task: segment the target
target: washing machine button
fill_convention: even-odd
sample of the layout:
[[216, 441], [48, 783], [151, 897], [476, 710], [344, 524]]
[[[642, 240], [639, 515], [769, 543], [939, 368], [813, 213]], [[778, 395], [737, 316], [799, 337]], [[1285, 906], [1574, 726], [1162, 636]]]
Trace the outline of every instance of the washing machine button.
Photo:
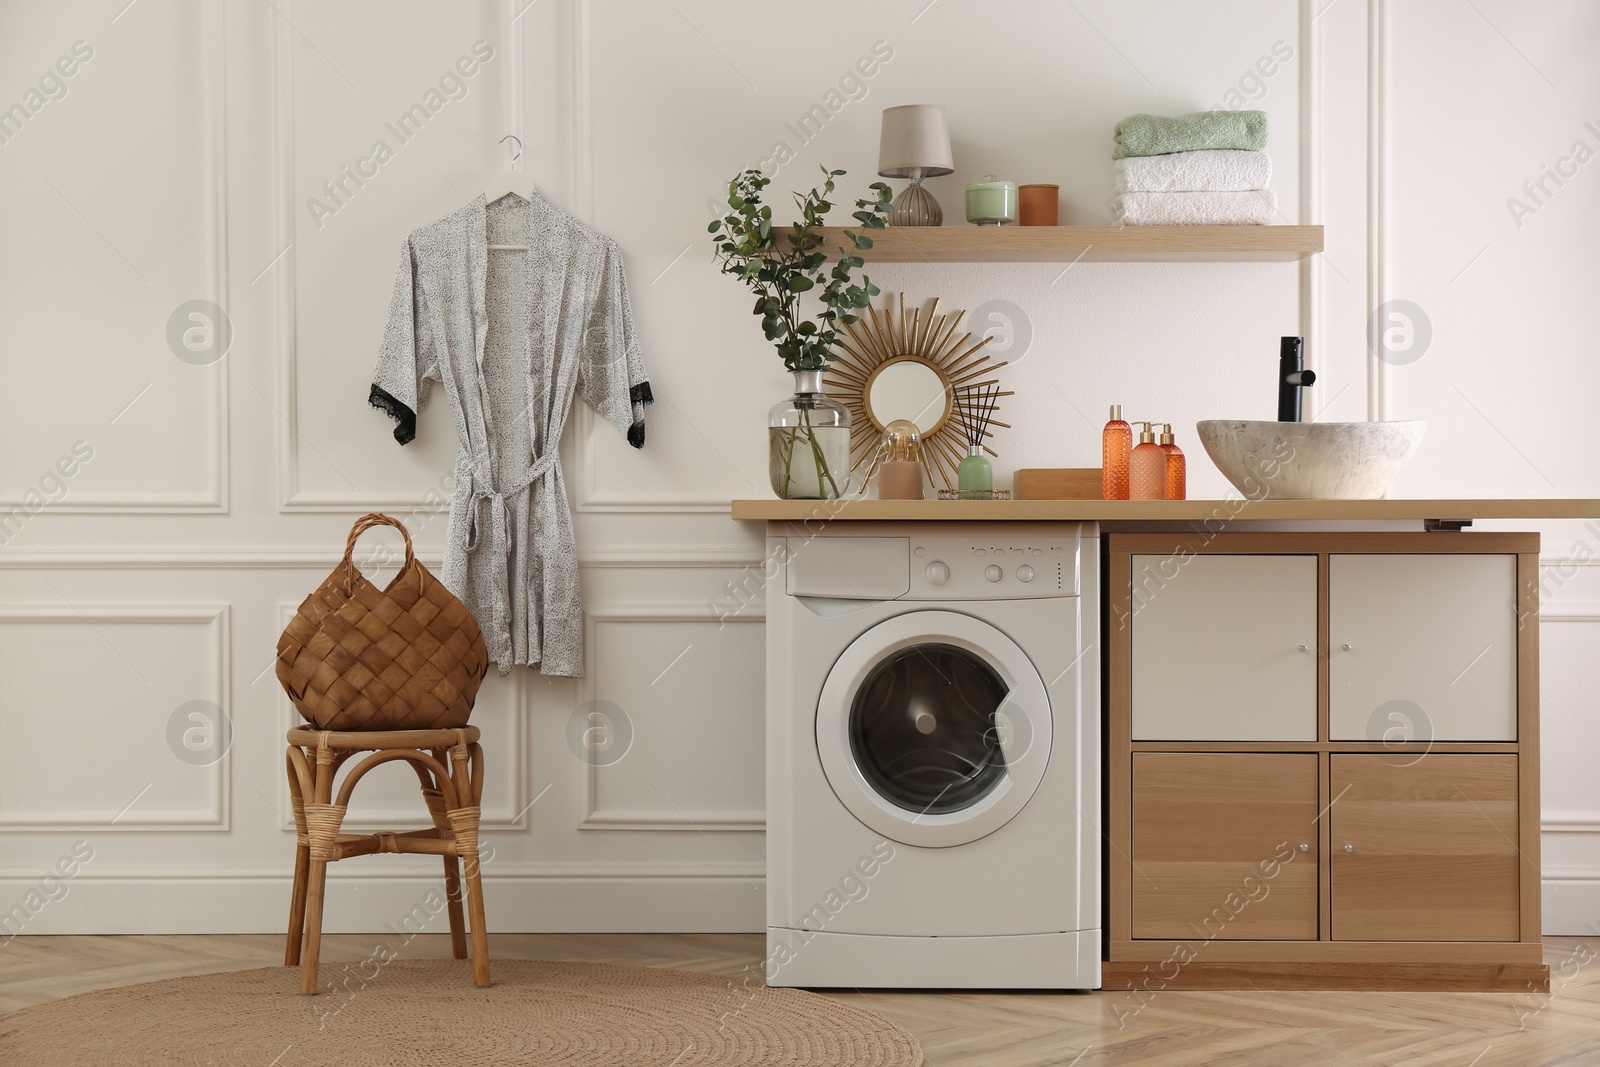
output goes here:
[[1016, 576], [1019, 580], [1025, 583], [1030, 582], [1035, 578], [1035, 572], [1032, 566], [1024, 564], [1017, 569]]
[[984, 575], [987, 581], [992, 583], [999, 582], [1003, 576], [1003, 569], [996, 565], [991, 565], [985, 568]]
[[914, 555], [918, 558], [923, 558], [926, 554], [926, 549], [920, 546], [914, 549]]
[[944, 585], [950, 577], [949, 567], [942, 561], [932, 561], [925, 567], [925, 575], [928, 581], [935, 585]]

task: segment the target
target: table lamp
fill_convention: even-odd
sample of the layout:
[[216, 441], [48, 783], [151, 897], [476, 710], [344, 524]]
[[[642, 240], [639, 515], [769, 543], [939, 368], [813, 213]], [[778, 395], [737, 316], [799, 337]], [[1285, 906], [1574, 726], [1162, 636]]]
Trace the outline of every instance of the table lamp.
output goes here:
[[910, 184], [895, 199], [887, 222], [893, 226], [942, 226], [942, 211], [937, 201], [920, 183], [926, 177], [945, 175], [953, 172], [953, 159], [944, 109], [938, 105], [914, 104], [888, 108], [883, 111], [880, 145], [879, 176], [891, 178], [910, 178]]

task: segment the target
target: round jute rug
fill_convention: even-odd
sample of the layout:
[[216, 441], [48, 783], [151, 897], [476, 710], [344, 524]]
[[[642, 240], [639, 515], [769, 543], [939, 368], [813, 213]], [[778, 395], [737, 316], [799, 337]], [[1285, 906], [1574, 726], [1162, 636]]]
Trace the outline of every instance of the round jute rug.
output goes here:
[[767, 988], [755, 971], [745, 978], [681, 971], [566, 962], [494, 960], [492, 987], [475, 989], [467, 961], [378, 961], [322, 967], [323, 993], [313, 998], [297, 995], [298, 970], [269, 968], [188, 977], [93, 992], [0, 1015], [0, 1063], [10, 1067], [59, 1067], [94, 1064], [295, 1067], [566, 1065], [589, 1067], [752, 1065], [916, 1067], [924, 1062], [919, 1045], [909, 1033], [873, 1011], [800, 990]]

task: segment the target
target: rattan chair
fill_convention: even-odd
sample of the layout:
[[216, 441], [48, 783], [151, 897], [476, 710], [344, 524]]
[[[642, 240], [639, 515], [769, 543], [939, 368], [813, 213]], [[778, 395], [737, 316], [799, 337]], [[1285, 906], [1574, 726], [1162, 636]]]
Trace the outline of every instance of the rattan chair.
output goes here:
[[[489, 986], [490, 974], [478, 848], [483, 761], [478, 728], [355, 732], [326, 731], [303, 725], [288, 732], [287, 768], [297, 834], [296, 863], [284, 965], [301, 967], [301, 993], [315, 994], [327, 865], [348, 857], [381, 853], [417, 853], [442, 856], [454, 958], [467, 959], [467, 937], [462, 905], [463, 872], [476, 986]], [[417, 774], [433, 827], [416, 831], [351, 834], [340, 833], [350, 797], [358, 781], [374, 767], [396, 760], [406, 760]], [[345, 776], [334, 799], [334, 777], [345, 760], [369, 751]]]

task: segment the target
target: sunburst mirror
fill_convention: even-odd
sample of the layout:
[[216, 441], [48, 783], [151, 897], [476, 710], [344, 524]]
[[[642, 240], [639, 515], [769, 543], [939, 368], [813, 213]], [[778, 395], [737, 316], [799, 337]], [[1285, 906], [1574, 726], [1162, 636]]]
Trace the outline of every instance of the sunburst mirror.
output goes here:
[[[851, 470], [865, 468], [863, 479], [870, 478], [878, 462], [879, 442], [888, 423], [902, 419], [914, 422], [920, 432], [923, 462], [946, 488], [954, 488], [958, 463], [967, 453], [964, 411], [968, 406], [967, 389], [976, 394], [998, 383], [992, 374], [1007, 361], [993, 361], [984, 350], [991, 336], [974, 341], [971, 332], [962, 332], [965, 310], [939, 314], [937, 297], [920, 308], [907, 309], [903, 292], [884, 309], [868, 306], [856, 322], [843, 327], [837, 343], [839, 357], [827, 367], [824, 383], [833, 397], [851, 410]], [[991, 456], [997, 455], [987, 443], [993, 429], [983, 432], [982, 448]], [[1004, 422], [990, 418], [988, 427], [1010, 427]], [[1011, 390], [991, 394], [1002, 397], [1013, 395]]]

